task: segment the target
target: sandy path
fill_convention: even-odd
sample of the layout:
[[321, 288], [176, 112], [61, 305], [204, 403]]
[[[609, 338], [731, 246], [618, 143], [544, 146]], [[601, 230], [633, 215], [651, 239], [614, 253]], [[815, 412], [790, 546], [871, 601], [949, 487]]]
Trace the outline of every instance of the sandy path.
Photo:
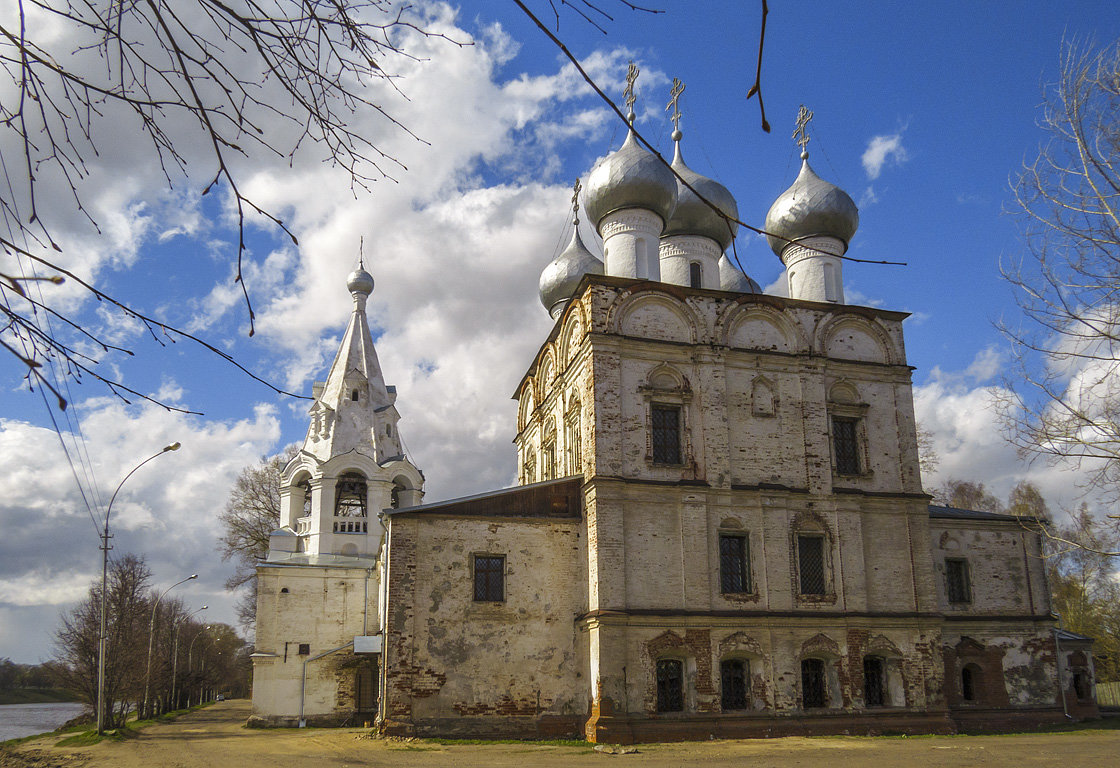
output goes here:
[[589, 748], [543, 746], [530, 744], [439, 745], [421, 741], [406, 742], [369, 739], [361, 729], [251, 730], [242, 726], [249, 713], [248, 701], [223, 702], [185, 716], [172, 723], [151, 726], [131, 740], [79, 748], [55, 748], [49, 738], [24, 744], [17, 754], [0, 756], [0, 768], [210, 768], [319, 768], [484, 766], [497, 768], [578, 767], [615, 763], [644, 768], [743, 766], [754, 768], [860, 768], [985, 766], [994, 768], [1077, 767], [1107, 768], [1120, 765], [1120, 730], [984, 737], [938, 737], [874, 739], [858, 738], [790, 738], [639, 746], [639, 754], [613, 756], [596, 753]]

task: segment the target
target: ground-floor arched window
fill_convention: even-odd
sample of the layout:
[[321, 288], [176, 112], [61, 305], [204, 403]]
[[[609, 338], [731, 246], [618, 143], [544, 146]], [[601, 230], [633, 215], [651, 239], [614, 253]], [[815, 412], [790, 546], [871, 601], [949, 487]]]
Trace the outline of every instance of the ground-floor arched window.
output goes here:
[[828, 706], [828, 699], [825, 675], [825, 664], [823, 660], [818, 658], [808, 658], [801, 661], [802, 693], [802, 705], [804, 709], [815, 708], [824, 708]]
[[682, 661], [677, 659], [662, 659], [657, 662], [656, 672], [657, 692], [657, 712], [678, 712], [684, 710], [684, 701], [683, 688], [684, 678]]

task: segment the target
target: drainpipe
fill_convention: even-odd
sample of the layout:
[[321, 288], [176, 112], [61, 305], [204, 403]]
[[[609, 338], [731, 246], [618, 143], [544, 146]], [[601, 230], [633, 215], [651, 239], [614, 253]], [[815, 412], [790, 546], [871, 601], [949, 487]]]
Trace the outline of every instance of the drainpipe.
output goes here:
[[385, 542], [381, 550], [381, 597], [379, 601], [379, 629], [382, 639], [382, 651], [379, 663], [378, 710], [376, 721], [380, 725], [384, 724], [387, 698], [387, 662], [388, 648], [387, 627], [388, 605], [388, 585], [389, 561], [391, 549], [391, 532], [392, 517], [384, 512], [379, 514], [385, 533]]
[[304, 711], [306, 680], [307, 665], [311, 662], [346, 649], [353, 646], [353, 640], [343, 645], [304, 660], [302, 664], [299, 717], [298, 727], [302, 728], [306, 727], [306, 722], [304, 716]]
[[1054, 629], [1054, 635], [1056, 650], [1056, 668], [1057, 680], [1062, 701], [1064, 716], [1068, 719], [1073, 719], [1068, 710], [1067, 697], [1066, 690], [1063, 684], [1061, 669], [1062, 665], [1061, 658], [1061, 652], [1059, 636], [1062, 621], [1060, 613], [1052, 611], [1058, 620], [1058, 627]]

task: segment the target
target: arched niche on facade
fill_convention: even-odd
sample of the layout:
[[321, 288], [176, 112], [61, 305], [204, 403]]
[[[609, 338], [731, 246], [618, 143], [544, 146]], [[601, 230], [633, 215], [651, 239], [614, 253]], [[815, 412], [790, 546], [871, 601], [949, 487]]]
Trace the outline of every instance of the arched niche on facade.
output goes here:
[[876, 322], [860, 316], [846, 315], [831, 319], [818, 331], [817, 348], [824, 355], [830, 358], [892, 364], [897, 362], [893, 343], [884, 329]]
[[799, 330], [787, 317], [777, 310], [767, 305], [752, 304], [746, 305], [738, 304], [732, 306], [719, 321], [723, 329], [722, 340], [725, 345], [735, 348], [766, 351], [787, 352], [798, 352], [806, 345], [802, 342]]
[[571, 363], [583, 339], [585, 326], [582, 307], [576, 306], [566, 318], [559, 345], [559, 359], [565, 368]]
[[682, 343], [696, 343], [700, 335], [701, 325], [693, 313], [683, 302], [659, 292], [639, 292], [622, 296], [609, 311], [608, 322], [612, 332], [626, 336]]
[[778, 409], [778, 397], [775, 385], [769, 378], [760, 375], [755, 377], [751, 383], [751, 412], [754, 417], [771, 417], [777, 415]]
[[518, 421], [518, 431], [521, 432], [529, 425], [535, 407], [534, 386], [534, 380], [530, 377], [524, 384], [519, 398]]

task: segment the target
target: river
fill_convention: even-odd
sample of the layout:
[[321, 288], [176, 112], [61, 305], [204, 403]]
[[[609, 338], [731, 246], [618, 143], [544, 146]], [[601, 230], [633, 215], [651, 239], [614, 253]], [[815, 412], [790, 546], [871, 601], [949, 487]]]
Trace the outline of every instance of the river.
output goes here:
[[0, 705], [0, 741], [52, 731], [80, 714], [86, 706], [80, 703], [65, 702], [63, 703], [45, 703]]

